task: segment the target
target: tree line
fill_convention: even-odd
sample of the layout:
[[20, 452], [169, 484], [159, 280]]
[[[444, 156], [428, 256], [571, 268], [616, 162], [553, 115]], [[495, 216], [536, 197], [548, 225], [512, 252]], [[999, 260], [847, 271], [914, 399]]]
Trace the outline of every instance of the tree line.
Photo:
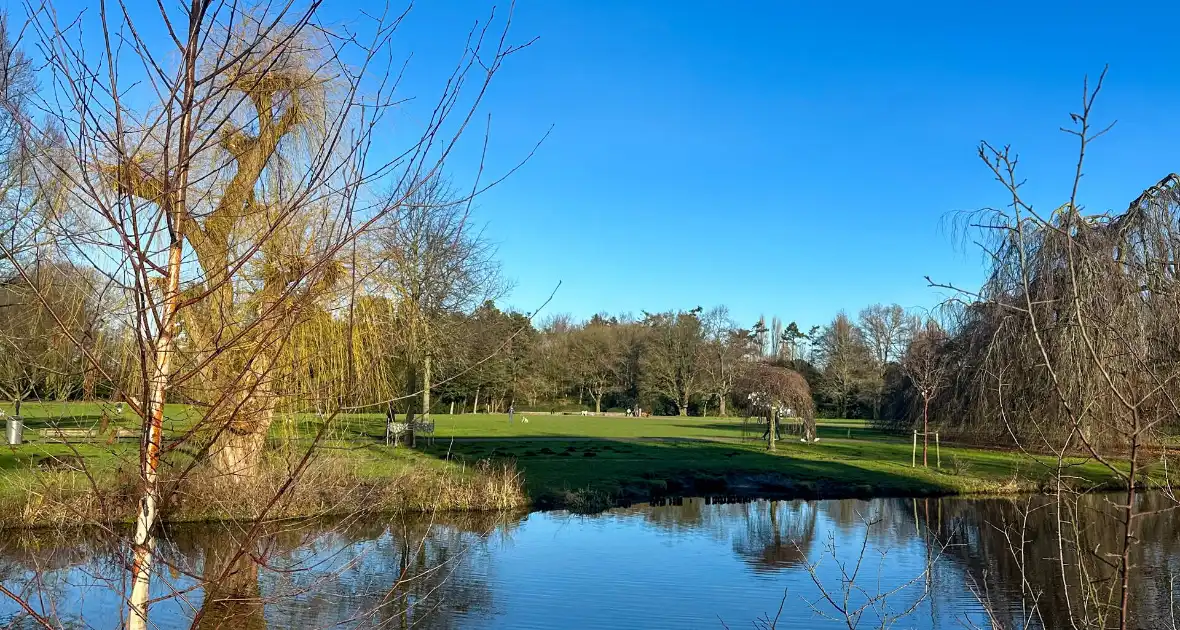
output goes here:
[[[285, 355], [290, 366], [282, 394], [287, 409], [304, 411], [336, 404], [357, 410], [421, 413], [427, 403], [433, 412], [503, 412], [512, 404], [519, 409], [619, 411], [640, 409], [662, 415], [727, 415], [744, 411], [742, 380], [755, 365], [771, 365], [798, 371], [808, 383], [819, 413], [835, 417], [900, 420], [912, 413], [913, 386], [904, 366], [926, 320], [895, 304], [866, 306], [854, 319], [841, 311], [826, 325], [804, 329], [775, 317], [740, 326], [724, 306], [632, 315], [597, 314], [582, 322], [566, 314], [537, 317], [498, 306], [495, 299], [505, 286], [487, 243], [473, 239], [461, 249], [447, 248], [421, 257], [449, 269], [444, 275], [457, 281], [445, 288], [423, 279], [440, 275], [402, 259], [378, 266], [367, 292], [346, 309], [333, 309], [330, 303], [314, 306], [295, 326]], [[24, 400], [108, 399], [132, 388], [135, 378], [126, 354], [132, 351], [111, 321], [116, 293], [104, 304], [88, 286], [97, 282], [83, 269], [59, 261], [36, 266], [30, 276], [50, 305], [34, 300], [24, 285], [11, 279], [0, 288], [0, 306], [12, 315], [0, 323], [0, 338], [13, 357], [0, 377], [0, 391], [17, 405]], [[445, 210], [423, 211], [422, 240], [447, 240]], [[388, 251], [407, 251], [415, 240], [400, 228], [382, 236], [397, 241]], [[48, 321], [57, 303], [72, 303], [63, 322]], [[180, 345], [192, 343], [182, 326]], [[88, 357], [100, 362], [102, 370], [90, 368]], [[197, 403], [178, 394], [171, 401]], [[70, 340], [86, 339], [85, 349]]]

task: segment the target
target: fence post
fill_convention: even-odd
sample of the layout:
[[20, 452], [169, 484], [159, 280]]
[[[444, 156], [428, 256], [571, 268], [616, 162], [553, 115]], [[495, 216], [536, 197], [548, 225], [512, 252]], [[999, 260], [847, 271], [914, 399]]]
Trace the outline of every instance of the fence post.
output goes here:
[[916, 457], [917, 437], [917, 433], [916, 428], [913, 432], [913, 439], [912, 462], [912, 467], [916, 467]]
[[936, 453], [937, 467], [941, 469], [940, 446], [939, 438], [939, 434], [936, 430], [935, 434], [936, 442]]

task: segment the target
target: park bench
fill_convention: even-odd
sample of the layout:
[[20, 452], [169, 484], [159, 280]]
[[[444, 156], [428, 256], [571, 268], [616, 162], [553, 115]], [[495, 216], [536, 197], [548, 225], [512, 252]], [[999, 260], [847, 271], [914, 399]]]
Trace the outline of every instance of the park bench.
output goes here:
[[66, 441], [93, 440], [97, 434], [97, 431], [93, 429], [73, 428], [54, 428], [41, 429], [41, 435], [48, 440], [57, 441]]
[[[100, 437], [98, 429], [52, 427], [39, 430], [43, 438], [50, 441], [63, 442], [93, 441]], [[133, 429], [120, 427], [113, 430], [113, 439], [120, 440], [138, 439], [141, 435], [140, 431]]]
[[398, 445], [402, 437], [409, 435], [412, 426], [408, 423], [402, 422], [387, 422], [387, 429], [389, 436], [392, 440], [394, 446]]
[[398, 445], [402, 438], [408, 436], [411, 438], [416, 435], [422, 435], [428, 438], [433, 445], [435, 426], [435, 421], [424, 422], [420, 421], [408, 422], [392, 422], [388, 424], [390, 436], [393, 440], [393, 445]]
[[428, 438], [431, 444], [434, 444], [435, 424], [434, 420], [427, 422], [416, 422], [413, 430], [418, 434], [421, 434]]

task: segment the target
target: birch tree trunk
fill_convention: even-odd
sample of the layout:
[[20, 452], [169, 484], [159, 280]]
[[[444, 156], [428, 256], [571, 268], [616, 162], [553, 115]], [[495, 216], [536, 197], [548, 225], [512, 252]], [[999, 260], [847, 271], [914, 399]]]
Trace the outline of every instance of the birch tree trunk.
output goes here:
[[[186, 190], [188, 185], [189, 149], [196, 82], [196, 71], [199, 42], [206, 4], [198, 0], [193, 0], [189, 13], [189, 30], [183, 65], [184, 74], [176, 168], [175, 188], [164, 190], [158, 202], [163, 204], [169, 224], [169, 243], [162, 316], [155, 346], [155, 353], [147, 409], [140, 412], [147, 421], [144, 426], [140, 452], [142, 494], [136, 520], [131, 573], [132, 591], [129, 600], [128, 630], [146, 630], [148, 626], [148, 607], [158, 503], [158, 472], [161, 450], [163, 413], [171, 374], [174, 349], [174, 335], [180, 298], [179, 286], [183, 259], [183, 222], [186, 204]], [[165, 171], [168, 166], [165, 152]]]

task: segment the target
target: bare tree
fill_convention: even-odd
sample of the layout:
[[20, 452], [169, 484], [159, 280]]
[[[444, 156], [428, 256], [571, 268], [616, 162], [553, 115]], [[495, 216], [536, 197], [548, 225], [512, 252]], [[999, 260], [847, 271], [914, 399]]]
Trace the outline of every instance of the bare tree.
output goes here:
[[770, 346], [769, 357], [772, 361], [781, 358], [781, 347], [783, 328], [782, 322], [778, 316], [773, 316], [771, 322], [770, 326], [767, 332], [768, 336], [768, 341]]
[[[65, 400], [84, 391], [87, 383], [88, 369], [83, 350], [96, 352], [96, 323], [93, 318], [98, 309], [93, 300], [100, 293], [91, 286], [85, 270], [78, 270], [69, 265], [46, 260], [23, 267], [31, 285], [16, 279], [0, 285], [0, 353], [6, 357], [0, 364], [0, 392], [14, 404], [16, 415], [20, 416], [21, 402], [35, 394], [53, 400]], [[92, 341], [81, 348], [71, 342], [71, 338]]]
[[[1009, 148], [982, 144], [978, 155], [1006, 192], [1003, 208], [987, 208], [966, 218], [979, 232], [993, 266], [980, 292], [960, 291], [961, 300], [969, 302], [955, 340], [963, 367], [977, 376], [977, 388], [964, 388], [956, 399], [968, 401], [974, 412], [994, 412], [1021, 449], [1050, 456], [1036, 459], [1054, 478], [1058, 572], [1062, 588], [1076, 595], [1066, 600], [1067, 615], [1073, 627], [1128, 627], [1133, 624], [1130, 607], [1131, 554], [1138, 541], [1137, 526], [1143, 513], [1139, 493], [1144, 485], [1161, 481], [1168, 490], [1171, 482], [1145, 476], [1151, 446], [1165, 443], [1180, 418], [1179, 303], [1176, 235], [1180, 226], [1180, 178], [1170, 174], [1134, 200], [1124, 213], [1086, 214], [1080, 196], [1085, 159], [1092, 142], [1110, 129], [1093, 127], [1092, 107], [1102, 86], [1101, 76], [1093, 88], [1084, 85], [1080, 110], [1070, 115], [1075, 127], [1065, 130], [1078, 141], [1078, 155], [1064, 203], [1046, 214], [1034, 208], [1023, 196], [1016, 154]], [[1115, 511], [1121, 539], [1115, 549], [1094, 550], [1081, 537], [1078, 500], [1088, 490], [1073, 478], [1069, 455], [1080, 452], [1105, 466], [1125, 489]], [[1116, 577], [1096, 589], [1088, 568], [1100, 563], [1111, 568]]]
[[[275, 415], [324, 398], [305, 389], [304, 366], [292, 361], [291, 341], [333, 305], [353, 303], [356, 283], [368, 276], [347, 253], [386, 216], [399, 212], [438, 175], [476, 114], [490, 81], [515, 48], [506, 39], [509, 20], [481, 22], [470, 32], [454, 69], [415, 135], [386, 134], [385, 116], [403, 101], [390, 43], [405, 14], [365, 14], [345, 31], [319, 23], [319, 1], [245, 8], [235, 3], [195, 0], [185, 6], [127, 7], [62, 21], [51, 7], [32, 6], [28, 29], [37, 40], [47, 89], [33, 95], [30, 112], [15, 119], [24, 137], [52, 137], [56, 144], [40, 156], [28, 188], [56, 205], [43, 230], [58, 255], [87, 264], [119, 286], [126, 307], [115, 326], [133, 341], [134, 389], [125, 394], [142, 427], [127, 627], [146, 628], [159, 512], [192, 475], [206, 475], [205, 483], [234, 485], [228, 496], [240, 498], [263, 469], [262, 453]], [[285, 465], [272, 495], [247, 516], [264, 520], [297, 483], [338, 408], [324, 410], [326, 421], [308, 449]], [[37, 286], [32, 268], [18, 260], [7, 233], [0, 250], [85, 360], [102, 365], [62, 321], [63, 315]], [[166, 443], [163, 435], [165, 402], [190, 401], [198, 410], [191, 427]], [[408, 138], [404, 147], [370, 152], [375, 142], [388, 144], [387, 137]], [[225, 560], [228, 568], [249, 554], [247, 541]], [[82, 30], [94, 27], [101, 37], [83, 37]], [[160, 40], [143, 38], [148, 31], [167, 35]], [[487, 186], [477, 181], [468, 198]]]
[[699, 307], [690, 311], [647, 314], [644, 323], [647, 330], [643, 356], [643, 377], [649, 390], [672, 401], [677, 408], [679, 415], [686, 416], [691, 399], [701, 392], [704, 379], [702, 356], [705, 338]]
[[44, 138], [39, 137], [22, 123], [29, 115], [30, 101], [36, 88], [33, 62], [17, 44], [11, 30], [9, 17], [6, 12], [0, 12], [0, 241], [5, 245], [0, 255], [0, 279], [11, 279], [15, 274], [14, 266], [19, 259], [27, 263], [27, 255], [36, 253], [36, 247], [47, 204], [35, 194], [31, 171]]
[[883, 377], [878, 380], [876, 389], [873, 393], [873, 419], [880, 418], [882, 392], [884, 381], [883, 376], [888, 365], [898, 359], [907, 342], [909, 318], [902, 307], [896, 304], [891, 305], [875, 304], [861, 310], [858, 319], [858, 325], [872, 354], [877, 372]]
[[827, 327], [822, 330], [813, 343], [813, 352], [824, 371], [824, 390], [835, 401], [841, 417], [845, 417], [857, 394], [865, 388], [866, 381], [871, 380], [871, 357], [862, 332], [844, 312], [840, 312]]
[[570, 339], [575, 369], [594, 401], [596, 413], [601, 413], [603, 397], [609, 392], [618, 388], [625, 368], [624, 350], [617, 324], [613, 324], [604, 318], [597, 316], [580, 328], [573, 331]]
[[882, 368], [890, 362], [898, 360], [906, 345], [910, 320], [901, 306], [896, 304], [889, 305], [875, 304], [861, 310], [858, 319], [858, 326], [863, 332], [865, 340], [871, 351], [876, 364]]
[[560, 314], [548, 317], [539, 327], [541, 333], [537, 347], [538, 370], [546, 388], [546, 393], [551, 400], [559, 400], [573, 387], [576, 377], [574, 368], [576, 364], [572, 358], [572, 344], [571, 339], [576, 327], [569, 314]]
[[946, 351], [948, 336], [944, 329], [933, 319], [927, 319], [923, 326], [915, 333], [902, 359], [902, 367], [921, 399], [922, 405], [922, 421], [923, 443], [922, 456], [923, 466], [928, 466], [928, 447], [930, 430], [929, 419], [930, 402], [935, 399], [945, 384], [947, 372]]
[[436, 173], [407, 196], [395, 191], [388, 202], [396, 203], [404, 197], [399, 208], [378, 223], [374, 232], [375, 281], [383, 293], [395, 295], [395, 317], [382, 332], [387, 336], [398, 337], [407, 368], [406, 383], [409, 392], [421, 392], [421, 414], [428, 414], [431, 404], [433, 359], [455, 332], [446, 328], [447, 316], [471, 311], [480, 304], [503, 296], [506, 290], [492, 244], [478, 230], [470, 215], [470, 198], [458, 192]]
[[752, 332], [738, 328], [729, 316], [728, 309], [723, 306], [718, 306], [707, 312], [703, 317], [706, 339], [702, 360], [708, 383], [707, 389], [718, 398], [718, 414], [723, 417], [727, 415], [727, 399], [733, 394], [749, 363], [757, 353], [754, 347], [755, 342]]

